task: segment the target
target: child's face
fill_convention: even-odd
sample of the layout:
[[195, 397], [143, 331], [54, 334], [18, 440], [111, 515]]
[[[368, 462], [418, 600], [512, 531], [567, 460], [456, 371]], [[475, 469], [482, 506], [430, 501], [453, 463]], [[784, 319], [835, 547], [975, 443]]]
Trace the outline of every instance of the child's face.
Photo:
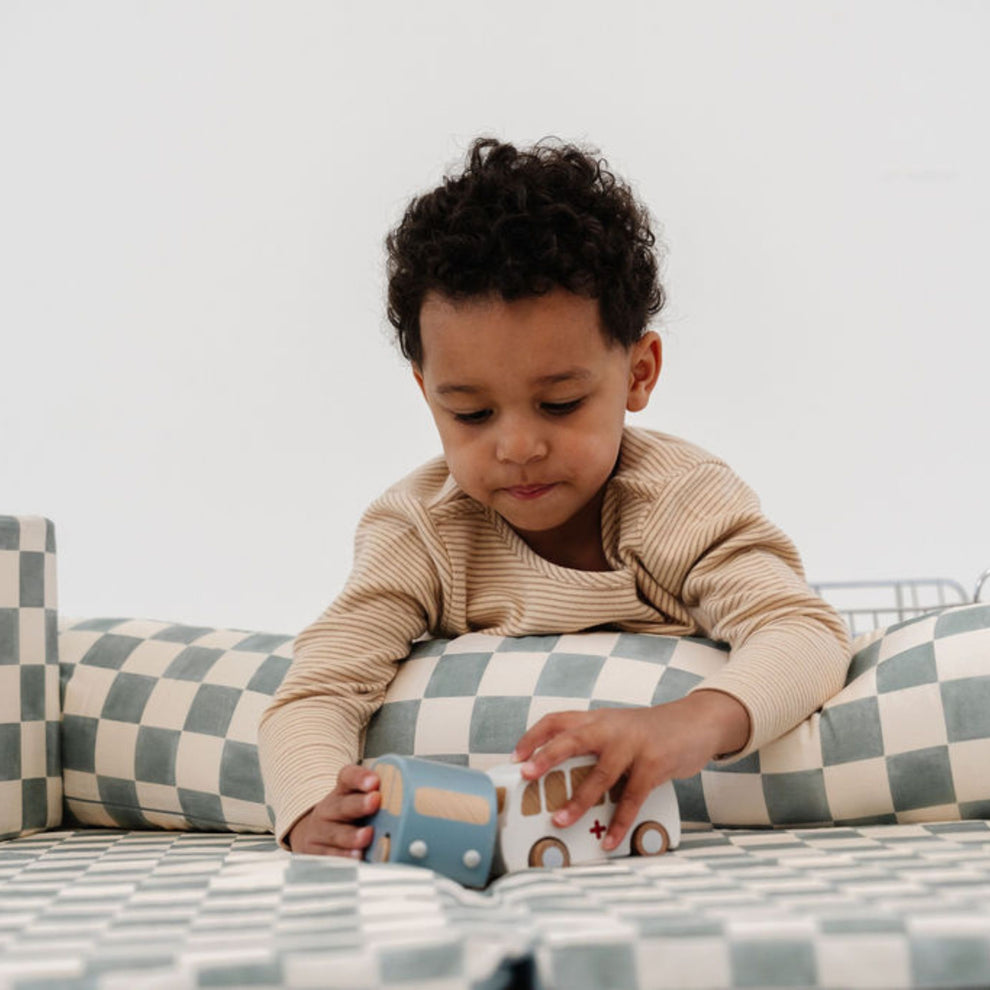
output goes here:
[[555, 548], [555, 541], [591, 541], [600, 549], [600, 507], [604, 488], [619, 455], [625, 412], [645, 408], [660, 368], [660, 342], [656, 333], [648, 333], [628, 349], [606, 339], [601, 330], [598, 302], [559, 288], [543, 296], [507, 302], [496, 296], [456, 301], [432, 292], [425, 298], [420, 317], [424, 364], [413, 369], [437, 424], [448, 467], [459, 486], [473, 498], [498, 512], [533, 548], [550, 557], [568, 557], [567, 547]]

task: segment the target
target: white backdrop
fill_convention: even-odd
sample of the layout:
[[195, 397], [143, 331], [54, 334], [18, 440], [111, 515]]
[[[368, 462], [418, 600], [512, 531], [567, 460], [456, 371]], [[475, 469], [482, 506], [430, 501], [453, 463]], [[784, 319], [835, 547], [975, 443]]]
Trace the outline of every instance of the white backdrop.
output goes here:
[[435, 184], [481, 132], [526, 144], [548, 134], [596, 145], [653, 209], [666, 250], [665, 368], [651, 407], [631, 421], [685, 436], [721, 455], [761, 493], [766, 510], [799, 544], [810, 576], [817, 580], [940, 574], [971, 582], [990, 562], [987, 272], [990, 267], [990, 3], [892, 0], [664, 2], [378, 0], [375, 4], [177, 0], [0, 1], [0, 511], [48, 514], [58, 526], [61, 610], [68, 616], [134, 615], [293, 633], [318, 614], [346, 579], [357, 516], [374, 494], [439, 449], [426, 409], [390, 339], [384, 313], [383, 238], [411, 195]]

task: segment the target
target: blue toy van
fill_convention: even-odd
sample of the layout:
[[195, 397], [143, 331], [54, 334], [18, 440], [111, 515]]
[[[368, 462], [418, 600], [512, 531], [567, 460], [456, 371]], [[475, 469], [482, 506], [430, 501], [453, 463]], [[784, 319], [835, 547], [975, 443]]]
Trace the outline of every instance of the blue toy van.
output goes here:
[[375, 829], [367, 859], [372, 862], [408, 863], [427, 867], [454, 879], [463, 885], [480, 888], [486, 884], [492, 864], [498, 820], [495, 786], [487, 774], [459, 766], [412, 757], [389, 754], [372, 761], [369, 766], [380, 778], [381, 803], [379, 811], [367, 820]]

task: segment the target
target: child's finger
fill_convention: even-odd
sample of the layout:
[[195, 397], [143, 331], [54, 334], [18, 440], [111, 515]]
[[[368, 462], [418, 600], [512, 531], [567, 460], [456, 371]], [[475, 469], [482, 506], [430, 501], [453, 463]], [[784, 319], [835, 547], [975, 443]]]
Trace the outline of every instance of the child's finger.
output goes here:
[[661, 782], [650, 778], [646, 773], [634, 769], [627, 780], [603, 841], [602, 846], [605, 851], [610, 851], [619, 845], [634, 822], [640, 809], [653, 788]]
[[338, 775], [338, 790], [362, 791], [366, 792], [377, 789], [379, 785], [379, 779], [377, 774], [367, 768], [353, 764], [349, 764], [341, 769]]
[[346, 821], [359, 819], [374, 814], [378, 809], [382, 798], [379, 790], [367, 792], [353, 792], [338, 799], [333, 817], [337, 820]]
[[623, 769], [620, 764], [609, 764], [600, 759], [591, 768], [568, 802], [553, 816], [553, 822], [560, 827], [567, 827], [592, 808], [620, 777]]
[[374, 829], [370, 826], [357, 827], [340, 822], [336, 822], [322, 834], [321, 841], [328, 847], [333, 847], [350, 851], [360, 851], [364, 849], [371, 843]]
[[323, 855], [342, 855], [360, 859], [364, 849], [372, 842], [373, 829], [370, 825], [359, 828], [339, 822], [318, 822], [297, 835], [297, 830], [292, 833], [292, 853]]
[[582, 714], [575, 712], [561, 712], [549, 714], [543, 717], [527, 730], [518, 740], [513, 752], [513, 761], [518, 762], [528, 760], [532, 754], [556, 735], [568, 728], [575, 715]]
[[572, 757], [593, 753], [597, 755], [595, 747], [575, 731], [565, 731], [557, 734], [533, 754], [520, 768], [520, 774], [526, 779], [532, 780], [542, 776], [560, 763]]

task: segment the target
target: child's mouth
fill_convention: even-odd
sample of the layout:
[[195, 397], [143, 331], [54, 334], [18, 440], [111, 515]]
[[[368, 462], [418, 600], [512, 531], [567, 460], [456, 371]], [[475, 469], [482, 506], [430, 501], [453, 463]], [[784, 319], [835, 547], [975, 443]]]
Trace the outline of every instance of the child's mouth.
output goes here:
[[512, 486], [505, 489], [512, 497], [522, 500], [530, 500], [538, 498], [552, 490], [555, 486], [552, 482], [551, 484], [533, 485], [526, 485]]

